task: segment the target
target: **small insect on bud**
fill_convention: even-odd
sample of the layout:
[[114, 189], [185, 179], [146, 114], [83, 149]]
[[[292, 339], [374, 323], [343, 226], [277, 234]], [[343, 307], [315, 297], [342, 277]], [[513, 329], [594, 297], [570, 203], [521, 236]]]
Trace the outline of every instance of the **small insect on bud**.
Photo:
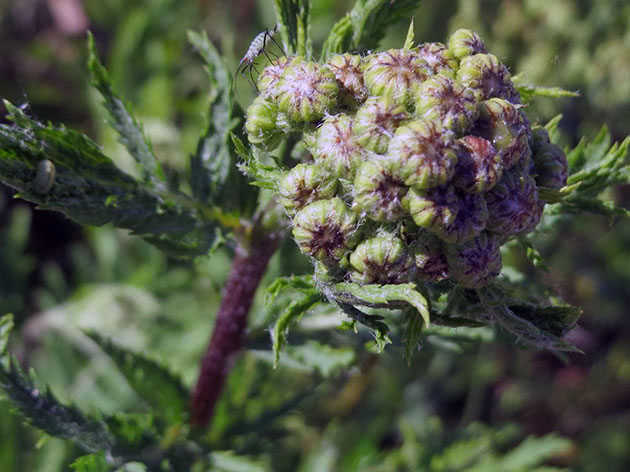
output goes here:
[[383, 284], [392, 284], [408, 282], [414, 278], [415, 270], [414, 261], [402, 240], [391, 234], [386, 234], [367, 239], [359, 244], [350, 256], [350, 265], [353, 270], [350, 275], [353, 281], [364, 284], [372, 283]]
[[538, 193], [533, 178], [517, 167], [504, 174], [502, 178], [496, 186], [486, 194], [486, 199], [490, 216], [487, 223], [487, 230], [508, 237], [522, 232], [530, 225], [537, 214]]
[[426, 63], [432, 75], [440, 75], [446, 77], [454, 77], [458, 66], [458, 62], [453, 53], [442, 44], [440, 43], [426, 43], [421, 45], [417, 49], [417, 53]]
[[336, 178], [316, 164], [298, 164], [285, 174], [280, 181], [278, 189], [279, 197], [279, 201], [285, 209], [287, 214], [292, 216], [305, 206], [317, 200], [329, 199], [335, 196], [338, 183]]
[[467, 29], [459, 29], [452, 34], [448, 42], [448, 47], [453, 56], [459, 60], [461, 60], [465, 57], [477, 54], [485, 54], [487, 51], [480, 37], [475, 33]]
[[321, 119], [336, 106], [339, 89], [334, 73], [326, 66], [322, 66], [314, 62], [303, 60], [296, 60], [287, 66], [282, 75], [281, 81], [276, 86], [278, 106], [280, 112], [285, 113], [289, 121], [295, 124], [304, 124], [313, 123]]
[[473, 192], [480, 193], [488, 191], [495, 186], [503, 174], [503, 166], [500, 158], [491, 142], [483, 138], [474, 136], [465, 136], [458, 141], [461, 145], [456, 173], [453, 183], [458, 188], [468, 192]]
[[381, 97], [370, 97], [358, 110], [355, 115], [353, 130], [358, 142], [365, 149], [380, 154], [385, 154], [387, 150], [387, 146], [393, 135], [395, 130], [401, 123], [410, 118], [405, 106], [396, 102], [396, 101]]
[[502, 263], [499, 240], [495, 237], [485, 232], [475, 238], [463, 244], [448, 246], [446, 252], [446, 256], [449, 276], [455, 280], [458, 284], [464, 287], [476, 289], [485, 286], [501, 273]]
[[36, 193], [43, 194], [48, 193], [54, 184], [56, 175], [56, 169], [54, 164], [48, 159], [38, 161], [36, 173], [33, 183], [33, 188]]
[[383, 222], [392, 222], [401, 218], [404, 213], [402, 201], [408, 189], [401, 180], [393, 176], [387, 171], [385, 162], [381, 159], [374, 159], [363, 162], [360, 166], [354, 181], [354, 191], [353, 210], [361, 214], [365, 213], [367, 217], [374, 221]]
[[473, 56], [468, 56], [462, 59], [458, 72], [457, 78], [464, 88], [470, 88], [475, 90], [478, 94], [481, 100], [487, 100], [491, 98], [502, 98], [512, 103], [516, 104], [520, 104], [520, 97], [511, 80], [511, 76], [507, 68], [493, 54], [478, 54]]
[[346, 114], [328, 115], [313, 136], [307, 140], [315, 160], [336, 176], [348, 179], [353, 178], [357, 168], [365, 152], [357, 142], [353, 134], [353, 119]]
[[529, 136], [528, 125], [519, 109], [508, 101], [498, 98], [494, 98], [479, 104], [480, 116], [472, 133], [490, 141], [497, 151], [502, 165], [505, 170], [509, 169], [522, 160], [527, 160], [531, 155], [531, 150], [529, 146]]
[[364, 73], [364, 79], [370, 95], [386, 97], [406, 105], [419, 84], [431, 74], [430, 66], [413, 50], [391, 49], [384, 52], [374, 54], [365, 58]]
[[451, 133], [444, 130], [434, 123], [423, 120], [416, 120], [398, 128], [389, 144], [387, 154], [388, 170], [402, 180], [406, 185], [415, 187], [419, 189], [427, 189], [447, 184], [454, 175], [457, 161], [456, 146]]
[[533, 129], [533, 138], [534, 144], [533, 151], [534, 173], [537, 186], [549, 187], [558, 189], [563, 187], [567, 184], [568, 172], [568, 166], [567, 159], [562, 149], [558, 146], [551, 143], [548, 134], [544, 128], [538, 127]]
[[360, 235], [358, 230], [357, 217], [345, 204], [341, 199], [336, 197], [328, 200], [318, 200], [302, 208], [295, 216], [293, 222], [293, 235], [302, 252], [311, 256], [329, 266], [339, 265], [358, 242]]
[[262, 96], [258, 96], [248, 108], [245, 127], [248, 135], [249, 142], [254, 146], [267, 151], [273, 150], [280, 144], [283, 135], [277, 124], [278, 116], [278, 109], [276, 104], [266, 99]]
[[477, 101], [474, 92], [469, 89], [465, 89], [456, 81], [448, 77], [438, 75], [427, 80], [419, 86], [418, 90], [414, 97], [415, 101], [415, 114], [426, 120], [441, 123], [444, 129], [450, 130], [460, 135], [466, 131], [472, 126], [478, 115]]
[[410, 189], [403, 203], [417, 225], [429, 231], [442, 240], [451, 243], [462, 243], [480, 234], [485, 228], [489, 216], [485, 199], [477, 194], [457, 193], [453, 186], [448, 186], [427, 190]]
[[444, 243], [430, 233], [423, 231], [416, 240], [411, 249], [413, 254], [417, 272], [417, 278], [424, 281], [434, 282], [438, 282], [447, 278], [448, 274], [446, 258], [444, 252]]
[[344, 107], [352, 109], [366, 100], [368, 96], [368, 91], [364, 83], [361, 65], [362, 58], [358, 55], [346, 54], [335, 54], [328, 60], [327, 64], [333, 72], [340, 86], [339, 101]]

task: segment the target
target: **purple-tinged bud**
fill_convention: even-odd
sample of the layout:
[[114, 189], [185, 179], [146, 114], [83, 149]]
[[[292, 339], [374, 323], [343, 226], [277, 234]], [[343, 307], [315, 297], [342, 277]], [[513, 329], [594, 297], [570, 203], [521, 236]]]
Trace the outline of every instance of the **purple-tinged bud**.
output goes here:
[[268, 98], [272, 99], [277, 96], [277, 86], [281, 80], [283, 74], [287, 67], [295, 64], [299, 62], [303, 62], [304, 58], [299, 56], [289, 57], [282, 56], [265, 67], [261, 72], [258, 78], [258, 87], [260, 94]]
[[384, 234], [366, 240], [360, 243], [352, 253], [349, 260], [353, 270], [350, 275], [353, 281], [363, 284], [394, 284], [407, 282], [413, 279], [415, 274], [414, 261], [403, 241], [391, 234]]
[[479, 105], [480, 116], [472, 133], [490, 141], [497, 151], [503, 167], [506, 170], [514, 166], [517, 162], [528, 159], [531, 155], [531, 150], [529, 144], [529, 129], [522, 113], [516, 106], [505, 100], [498, 98], [494, 98], [484, 102]]
[[285, 174], [279, 183], [278, 191], [279, 195], [279, 201], [285, 209], [288, 215], [292, 216], [298, 211], [307, 205], [317, 200], [329, 199], [335, 196], [338, 184], [338, 180], [329, 173], [316, 164], [298, 164]]
[[441, 123], [444, 128], [461, 135], [472, 126], [478, 115], [477, 99], [474, 92], [469, 89], [465, 89], [456, 81], [448, 77], [438, 75], [427, 80], [419, 86], [418, 90], [414, 97], [415, 101], [415, 115], [428, 121]]
[[500, 251], [500, 244], [496, 237], [484, 232], [477, 237], [463, 244], [448, 246], [446, 252], [446, 256], [449, 276], [455, 280], [461, 286], [474, 289], [480, 288], [486, 285], [500, 274], [502, 266], [502, 261]]
[[361, 67], [362, 56], [347, 54], [338, 54], [331, 57], [327, 64], [333, 72], [339, 84], [340, 91], [339, 94], [339, 102], [348, 108], [353, 108], [362, 103], [368, 98], [368, 92], [363, 79], [363, 73]]
[[336, 106], [339, 89], [334, 73], [326, 66], [322, 66], [314, 62], [297, 59], [285, 68], [280, 81], [276, 86], [277, 98], [279, 112], [286, 114], [290, 123], [301, 124], [313, 123], [321, 119]]
[[359, 167], [354, 181], [353, 210], [360, 214], [365, 214], [370, 220], [381, 222], [393, 222], [399, 220], [405, 214], [402, 204], [402, 200], [408, 189], [399, 178], [395, 177], [389, 172], [381, 159], [374, 159], [363, 162]]
[[391, 49], [384, 52], [374, 54], [364, 59], [364, 80], [370, 95], [383, 96], [404, 104], [408, 102], [417, 86], [431, 74], [431, 70], [425, 61], [414, 50], [396, 49]]
[[491, 98], [502, 98], [512, 103], [516, 104], [520, 104], [520, 97], [512, 82], [510, 74], [506, 66], [499, 61], [493, 54], [478, 54], [473, 56], [468, 56], [462, 59], [458, 72], [457, 78], [464, 88], [474, 89], [479, 95], [481, 100], [487, 100]]
[[451, 133], [444, 130], [439, 125], [423, 120], [416, 120], [398, 128], [389, 144], [386, 159], [390, 172], [400, 178], [406, 185], [415, 187], [419, 189], [427, 189], [444, 185], [454, 176], [457, 160], [457, 149]]
[[281, 142], [283, 135], [277, 124], [278, 116], [278, 109], [276, 104], [266, 99], [262, 96], [258, 96], [247, 109], [247, 117], [245, 125], [249, 142], [254, 146], [266, 151], [270, 151], [276, 148]]
[[396, 129], [404, 121], [409, 119], [409, 115], [406, 111], [406, 107], [393, 100], [381, 97], [370, 97], [358, 110], [355, 115], [353, 130], [359, 144], [366, 150], [381, 154], [386, 153], [388, 145]]
[[417, 278], [423, 281], [434, 282], [438, 282], [448, 278], [447, 262], [444, 252], [444, 243], [430, 233], [423, 231], [419, 236], [411, 249], [413, 254], [417, 272]]
[[533, 157], [535, 178], [537, 186], [549, 187], [557, 189], [564, 187], [567, 183], [568, 173], [568, 166], [567, 159], [562, 149], [558, 146], [550, 142], [548, 133], [543, 127], [537, 127], [533, 129]]
[[357, 142], [353, 133], [353, 120], [347, 115], [340, 114], [327, 116], [312, 138], [307, 141], [315, 160], [336, 176], [348, 179], [352, 179], [364, 155], [364, 150]]
[[481, 195], [456, 192], [453, 186], [448, 186], [425, 190], [410, 189], [405, 198], [404, 203], [415, 223], [419, 226], [431, 232], [444, 241], [451, 243], [461, 243], [471, 239], [480, 234], [485, 228], [489, 216], [485, 199]]
[[417, 53], [426, 63], [432, 75], [439, 75], [443, 76], [454, 77], [458, 66], [458, 62], [453, 53], [442, 44], [440, 43], [426, 43], [421, 45], [417, 49]]
[[524, 232], [536, 217], [537, 211], [538, 194], [534, 180], [531, 176], [523, 173], [521, 169], [515, 168], [505, 174], [496, 186], [486, 194], [486, 199], [490, 216], [487, 222], [487, 230], [506, 237]]
[[360, 236], [356, 216], [345, 204], [341, 199], [336, 197], [328, 200], [318, 200], [306, 206], [297, 213], [293, 220], [293, 235], [302, 252], [311, 256], [329, 266], [335, 266], [341, 263], [348, 254], [356, 245]]
[[466, 136], [457, 141], [461, 144], [456, 173], [453, 182], [456, 187], [467, 192], [472, 192], [481, 193], [489, 191], [499, 181], [503, 174], [503, 165], [492, 143], [484, 138], [473, 136]]
[[467, 29], [459, 29], [452, 34], [448, 42], [448, 47], [453, 56], [459, 60], [461, 60], [465, 57], [477, 54], [485, 54], [487, 51], [480, 37], [472, 31]]

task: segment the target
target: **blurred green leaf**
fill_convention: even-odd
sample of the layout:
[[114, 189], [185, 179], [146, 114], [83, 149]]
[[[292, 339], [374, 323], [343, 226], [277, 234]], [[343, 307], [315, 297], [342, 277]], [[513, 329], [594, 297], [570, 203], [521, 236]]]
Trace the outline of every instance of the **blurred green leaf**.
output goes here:
[[310, 28], [310, 22], [311, 0], [275, 0], [275, 10], [280, 33], [283, 39], [284, 44], [287, 49], [286, 53], [290, 55], [297, 55], [304, 56], [308, 58], [312, 57], [312, 44]]
[[268, 472], [270, 469], [261, 461], [242, 456], [238, 456], [232, 453], [218, 451], [210, 454], [209, 457], [211, 465], [210, 472]]
[[71, 465], [72, 470], [75, 472], [107, 472], [111, 470], [107, 463], [105, 459], [103, 454], [92, 454], [90, 455], [82, 456], [76, 459]]

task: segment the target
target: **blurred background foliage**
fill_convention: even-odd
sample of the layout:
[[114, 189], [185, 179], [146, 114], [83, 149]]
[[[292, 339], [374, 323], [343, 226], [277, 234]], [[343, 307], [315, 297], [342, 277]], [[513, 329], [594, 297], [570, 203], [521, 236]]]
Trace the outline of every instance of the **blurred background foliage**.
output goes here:
[[[535, 470], [630, 471], [630, 221], [611, 223], [599, 217], [581, 217], [560, 224], [536, 244], [551, 269], [546, 273], [532, 267], [521, 248], [514, 247], [506, 257], [524, 274], [540, 276], [566, 300], [585, 309], [579, 326], [569, 336], [586, 354], [561, 356], [524, 349], [490, 330], [472, 335], [464, 330], [456, 340], [433, 332], [408, 366], [395, 346], [378, 356], [371, 352], [369, 335], [354, 337], [335, 329], [342, 317], [329, 309], [315, 309], [291, 335], [279, 368], [273, 371], [268, 329], [278, 312], [263, 308], [262, 292], [251, 315], [246, 354], [237, 362], [207, 440], [214, 448], [252, 457], [248, 462], [217, 452], [212, 470], [384, 471], [524, 471]], [[3, 189], [0, 198], [0, 312], [16, 314], [15, 351], [23, 365], [34, 367], [57, 395], [87, 410], [142, 412], [144, 405], [106, 356], [82, 330], [89, 329], [165, 363], [191, 386], [207, 341], [230, 262], [230, 247], [190, 263], [171, 260], [145, 243], [113, 228], [79, 228], [58, 214], [35, 211]], [[234, 67], [254, 36], [274, 23], [269, 0], [3, 0], [0, 4], [0, 96], [27, 105], [36, 118], [66, 123], [91, 135], [120, 166], [133, 173], [129, 158], [108, 128], [94, 92], [87, 85], [85, 64], [85, 30], [90, 28], [118, 90], [132, 103], [171, 179], [184, 175], [202, 123], [209, 92], [205, 72], [186, 40], [186, 30], [206, 30]], [[605, 122], [617, 141], [630, 133], [630, 4], [623, 0], [459, 0], [425, 0], [415, 17], [416, 41], [440, 41], [459, 26], [477, 30], [492, 50], [527, 82], [580, 91], [581, 98], [533, 102], [531, 115], [543, 123], [561, 111], [565, 143], [575, 145], [582, 134], [592, 138]], [[0, 399], [0, 471], [62, 471], [79, 453], [70, 443], [43, 438], [10, 413], [6, 402]], [[321, 45], [332, 24], [351, 6], [351, 1], [314, 0], [312, 13], [315, 46]], [[288, 240], [273, 259], [267, 278], [307, 272], [309, 265]], [[387, 35], [383, 47], [400, 45], [408, 24], [401, 24]], [[618, 204], [630, 209], [630, 188], [618, 187], [613, 196]], [[240, 101], [246, 105], [254, 93], [244, 80], [236, 80]]]

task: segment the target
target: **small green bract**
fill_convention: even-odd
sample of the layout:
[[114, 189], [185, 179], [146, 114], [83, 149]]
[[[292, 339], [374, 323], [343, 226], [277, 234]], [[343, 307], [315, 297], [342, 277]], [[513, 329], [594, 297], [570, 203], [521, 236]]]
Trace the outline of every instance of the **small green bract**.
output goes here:
[[273, 151], [288, 132], [300, 136], [308, 151], [302, 163], [288, 172], [278, 185], [280, 200], [293, 224], [293, 235], [302, 251], [315, 259], [331, 278], [365, 284], [427, 283], [448, 279], [465, 288], [482, 288], [499, 275], [502, 266], [500, 248], [509, 238], [532, 232], [541, 218], [544, 202], [539, 199], [538, 187], [561, 189], [567, 183], [567, 160], [562, 150], [551, 143], [544, 129], [530, 125], [507, 67], [487, 51], [478, 35], [468, 30], [458, 30], [444, 43], [426, 43], [410, 49], [396, 49], [364, 55], [334, 55], [324, 65], [301, 57], [281, 58], [267, 66], [260, 76], [261, 95], [248, 110], [246, 130], [251, 144], [262, 151]]

